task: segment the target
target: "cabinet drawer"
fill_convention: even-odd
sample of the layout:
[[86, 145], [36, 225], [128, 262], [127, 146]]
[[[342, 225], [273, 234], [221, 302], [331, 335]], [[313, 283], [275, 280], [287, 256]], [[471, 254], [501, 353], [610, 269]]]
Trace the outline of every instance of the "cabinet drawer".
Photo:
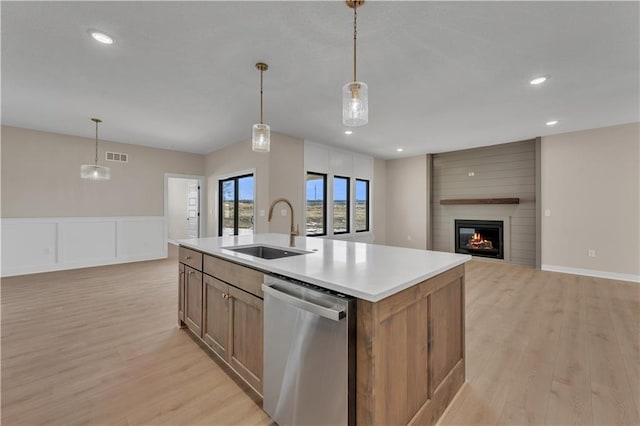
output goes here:
[[202, 271], [203, 254], [199, 252], [180, 246], [179, 251], [179, 262], [183, 263], [197, 270]]
[[204, 272], [207, 274], [233, 285], [247, 292], [262, 298], [263, 294], [261, 287], [264, 277], [263, 273], [250, 268], [246, 267], [208, 255], [204, 255]]

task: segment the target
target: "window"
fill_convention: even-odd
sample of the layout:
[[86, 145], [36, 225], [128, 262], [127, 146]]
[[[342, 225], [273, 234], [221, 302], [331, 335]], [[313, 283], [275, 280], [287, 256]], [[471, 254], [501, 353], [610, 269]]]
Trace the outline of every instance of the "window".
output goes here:
[[355, 232], [362, 232], [369, 231], [369, 180], [356, 179], [355, 184]]
[[243, 235], [253, 233], [254, 227], [254, 178], [253, 174], [246, 175], [228, 178], [219, 181], [219, 236], [234, 235]]
[[349, 232], [349, 206], [350, 202], [349, 191], [349, 183], [350, 179], [347, 177], [334, 176], [333, 181], [333, 234], [343, 234]]
[[308, 172], [306, 178], [306, 235], [311, 236], [326, 235], [326, 184], [327, 176], [324, 174]]

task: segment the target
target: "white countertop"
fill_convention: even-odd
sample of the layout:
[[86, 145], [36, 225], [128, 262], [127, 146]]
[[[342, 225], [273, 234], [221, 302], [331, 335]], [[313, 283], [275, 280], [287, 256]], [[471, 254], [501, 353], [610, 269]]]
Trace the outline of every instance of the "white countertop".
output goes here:
[[259, 243], [284, 249], [289, 249], [289, 234], [255, 234], [243, 236], [190, 239], [177, 241], [182, 245], [254, 268], [286, 276], [372, 302], [378, 301], [470, 260], [472, 256], [466, 255], [422, 250], [320, 238], [296, 237], [295, 250], [305, 250], [313, 253], [283, 258], [268, 260], [224, 249], [224, 247], [248, 245]]

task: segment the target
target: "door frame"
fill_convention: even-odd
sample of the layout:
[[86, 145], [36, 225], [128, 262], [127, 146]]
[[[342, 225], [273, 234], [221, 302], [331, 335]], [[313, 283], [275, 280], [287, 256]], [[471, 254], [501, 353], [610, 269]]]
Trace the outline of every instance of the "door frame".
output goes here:
[[168, 229], [169, 225], [168, 216], [168, 183], [170, 178], [176, 178], [197, 180], [200, 188], [198, 197], [199, 209], [199, 218], [198, 237], [203, 237], [203, 233], [206, 228], [206, 214], [202, 214], [206, 211], [206, 176], [169, 173], [164, 173], [164, 204], [163, 208], [164, 226], [164, 235], [165, 247], [168, 243]]

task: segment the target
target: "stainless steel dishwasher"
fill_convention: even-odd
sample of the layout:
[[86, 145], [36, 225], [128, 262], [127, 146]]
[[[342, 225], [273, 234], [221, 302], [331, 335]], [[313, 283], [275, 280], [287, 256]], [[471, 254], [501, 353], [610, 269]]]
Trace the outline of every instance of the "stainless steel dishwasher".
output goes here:
[[265, 274], [264, 283], [262, 287], [264, 295], [264, 358], [263, 381], [263, 408], [280, 426], [295, 425], [351, 425], [355, 423], [355, 299], [308, 284]]

